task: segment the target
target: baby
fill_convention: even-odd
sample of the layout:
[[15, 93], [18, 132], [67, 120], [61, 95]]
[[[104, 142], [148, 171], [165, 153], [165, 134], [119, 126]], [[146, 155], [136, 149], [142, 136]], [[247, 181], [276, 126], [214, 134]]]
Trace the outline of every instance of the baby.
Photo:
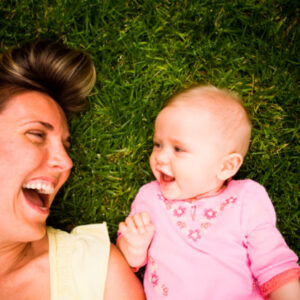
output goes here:
[[172, 97], [158, 115], [155, 122], [154, 145], [150, 160], [150, 165], [156, 180], [142, 187], [135, 198], [130, 215], [119, 226], [118, 246], [132, 267], [137, 268], [147, 264], [144, 279], [144, 287], [148, 300], [168, 299], [177, 300], [211, 300], [300, 299], [300, 287], [299, 283], [300, 269], [297, 263], [297, 257], [288, 247], [276, 227], [276, 218], [274, 209], [266, 191], [261, 185], [251, 180], [231, 180], [242, 164], [248, 149], [251, 132], [251, 124], [246, 111], [237, 97], [226, 91], [210, 86], [201, 86], [187, 90]]

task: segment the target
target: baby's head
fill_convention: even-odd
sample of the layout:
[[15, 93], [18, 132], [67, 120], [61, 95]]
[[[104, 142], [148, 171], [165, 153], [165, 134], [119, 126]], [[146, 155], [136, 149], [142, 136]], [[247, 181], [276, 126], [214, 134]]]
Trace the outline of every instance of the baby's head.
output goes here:
[[169, 199], [185, 199], [214, 193], [219, 191], [226, 180], [234, 176], [239, 169], [248, 150], [251, 132], [251, 124], [246, 111], [238, 97], [227, 91], [218, 89], [212, 86], [201, 86], [186, 90], [170, 98], [163, 109], [157, 117], [155, 122], [154, 147], [150, 159], [151, 168], [156, 178], [160, 183], [163, 195]]

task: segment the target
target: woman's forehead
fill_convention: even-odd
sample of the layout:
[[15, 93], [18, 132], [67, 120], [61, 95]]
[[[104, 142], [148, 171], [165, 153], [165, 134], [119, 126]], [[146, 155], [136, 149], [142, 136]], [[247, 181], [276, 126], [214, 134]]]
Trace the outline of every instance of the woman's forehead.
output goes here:
[[0, 119], [2, 114], [2, 116], [16, 121], [17, 122], [28, 122], [34, 120], [50, 124], [55, 127], [61, 127], [65, 130], [67, 130], [67, 122], [66, 117], [63, 111], [59, 105], [49, 96], [45, 94], [39, 92], [33, 91], [29, 91], [24, 93], [17, 95], [11, 98], [7, 104], [4, 109], [0, 114]]

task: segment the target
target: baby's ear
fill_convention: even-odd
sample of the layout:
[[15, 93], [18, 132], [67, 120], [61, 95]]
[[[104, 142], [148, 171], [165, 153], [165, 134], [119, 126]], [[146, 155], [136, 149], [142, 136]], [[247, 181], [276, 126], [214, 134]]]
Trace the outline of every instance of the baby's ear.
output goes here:
[[224, 181], [234, 176], [238, 171], [243, 162], [243, 157], [241, 154], [237, 153], [232, 153], [227, 155], [223, 158], [223, 159], [220, 166], [220, 169], [217, 175], [220, 180], [223, 181]]

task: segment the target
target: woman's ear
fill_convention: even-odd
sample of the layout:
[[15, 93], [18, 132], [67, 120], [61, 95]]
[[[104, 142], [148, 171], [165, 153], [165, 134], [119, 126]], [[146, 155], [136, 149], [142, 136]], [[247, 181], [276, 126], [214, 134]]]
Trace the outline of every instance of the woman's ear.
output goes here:
[[243, 157], [241, 154], [237, 153], [232, 153], [230, 154], [225, 156], [222, 161], [220, 169], [217, 175], [220, 180], [223, 181], [224, 181], [234, 176], [238, 171], [243, 162]]

